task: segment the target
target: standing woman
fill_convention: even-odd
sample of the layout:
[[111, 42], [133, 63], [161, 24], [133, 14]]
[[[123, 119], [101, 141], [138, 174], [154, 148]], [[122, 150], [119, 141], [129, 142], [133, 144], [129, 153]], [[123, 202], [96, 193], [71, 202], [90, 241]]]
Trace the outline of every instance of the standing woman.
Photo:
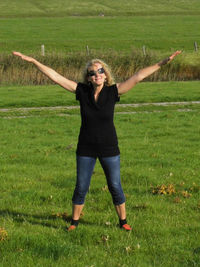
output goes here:
[[98, 59], [91, 60], [86, 66], [83, 83], [77, 83], [66, 78], [47, 66], [44, 65], [33, 58], [22, 54], [18, 52], [13, 52], [13, 55], [18, 56], [22, 59], [33, 64], [43, 73], [53, 81], [68, 91], [76, 94], [76, 98], [80, 103], [81, 121], [82, 119], [76, 154], [77, 154], [77, 176], [76, 185], [72, 199], [73, 205], [71, 226], [70, 224], [68, 231], [74, 230], [78, 225], [81, 212], [84, 206], [85, 197], [88, 191], [92, 174], [97, 158], [98, 158], [104, 171], [107, 181], [108, 186], [119, 220], [119, 227], [128, 231], [132, 229], [127, 223], [126, 218], [125, 199], [120, 180], [120, 154], [117, 137], [113, 121], [114, 109], [115, 103], [119, 100], [119, 96], [127, 92], [131, 89], [139, 82], [161, 68], [161, 66], [166, 64], [172, 60], [177, 55], [182, 51], [175, 51], [169, 58], [165, 59], [154, 65], [142, 69], [125, 81], [115, 85], [111, 73], [106, 63]]

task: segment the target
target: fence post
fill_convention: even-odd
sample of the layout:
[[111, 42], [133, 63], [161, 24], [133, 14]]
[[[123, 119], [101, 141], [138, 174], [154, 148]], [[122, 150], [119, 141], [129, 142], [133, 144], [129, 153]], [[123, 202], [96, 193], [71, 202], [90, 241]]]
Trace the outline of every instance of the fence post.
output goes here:
[[87, 56], [89, 56], [89, 53], [90, 55], [88, 44], [86, 47]]
[[194, 43], [194, 48], [196, 52], [198, 49], [198, 45], [196, 41]]
[[142, 48], [143, 52], [143, 55], [146, 56], [146, 48], [144, 44]]
[[41, 45], [41, 52], [42, 56], [45, 56], [45, 46], [43, 45]]

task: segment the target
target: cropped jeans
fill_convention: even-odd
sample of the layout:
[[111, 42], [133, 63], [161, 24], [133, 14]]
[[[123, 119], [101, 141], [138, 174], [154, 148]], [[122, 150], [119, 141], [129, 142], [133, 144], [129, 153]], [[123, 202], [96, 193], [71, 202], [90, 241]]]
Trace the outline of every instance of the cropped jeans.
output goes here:
[[[106, 177], [108, 188], [112, 196], [112, 198], [114, 205], [119, 205], [124, 203], [125, 201], [125, 197], [122, 189], [120, 177], [120, 155], [116, 155], [118, 156], [108, 157], [98, 157], [98, 158], [103, 169]], [[77, 178], [76, 185], [72, 199], [73, 204], [77, 205], [81, 205], [84, 204], [86, 194], [87, 194], [90, 184], [91, 178], [96, 161], [95, 157], [77, 156]]]

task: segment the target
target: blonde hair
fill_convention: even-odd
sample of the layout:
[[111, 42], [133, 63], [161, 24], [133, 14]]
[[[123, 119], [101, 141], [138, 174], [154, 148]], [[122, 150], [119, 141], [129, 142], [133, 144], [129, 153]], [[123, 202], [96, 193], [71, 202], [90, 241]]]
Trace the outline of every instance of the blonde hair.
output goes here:
[[111, 71], [109, 67], [103, 60], [97, 59], [93, 59], [87, 63], [85, 69], [83, 73], [83, 81], [85, 84], [89, 84], [88, 77], [88, 68], [92, 66], [97, 63], [101, 64], [103, 68], [105, 71], [106, 78], [105, 83], [106, 86], [109, 86], [114, 84], [115, 82], [113, 77], [111, 73]]

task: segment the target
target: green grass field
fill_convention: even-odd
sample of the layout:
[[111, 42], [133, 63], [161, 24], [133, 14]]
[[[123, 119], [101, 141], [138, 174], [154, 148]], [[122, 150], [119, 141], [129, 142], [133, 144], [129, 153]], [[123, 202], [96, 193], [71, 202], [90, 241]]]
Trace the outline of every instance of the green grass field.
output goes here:
[[[29, 1], [3, 0], [0, 5], [0, 96], [0, 267], [7, 267], [64, 266], [91, 267], [109, 266], [116, 267], [172, 267], [182, 267], [200, 266], [199, 220], [200, 204], [200, 170], [199, 163], [200, 105], [196, 103], [184, 103], [162, 106], [152, 104], [156, 102], [171, 102], [200, 101], [198, 76], [199, 58], [199, 51], [194, 52], [194, 42], [200, 43], [199, 31], [200, 0], [168, 0], [100, 1], [61, 0]], [[128, 222], [133, 226], [133, 231], [129, 233], [121, 231], [118, 227], [118, 222], [106, 184], [105, 177], [98, 161], [96, 165], [84, 211], [77, 230], [70, 233], [66, 232], [66, 225], [69, 225], [71, 217], [71, 199], [75, 183], [75, 153], [80, 124], [79, 108], [67, 109], [66, 106], [78, 105], [74, 95], [55, 85], [43, 85], [33, 86], [34, 82], [24, 71], [28, 65], [10, 58], [11, 51], [16, 50], [40, 57], [42, 43], [50, 61], [66, 55], [79, 69], [85, 59], [87, 44], [91, 55], [111, 55], [109, 64], [114, 57], [119, 61], [121, 55], [129, 56], [136, 52], [141, 53], [144, 45], [149, 55], [156, 59], [166, 55], [177, 49], [182, 49], [183, 53], [176, 62], [181, 63], [186, 73], [196, 72], [196, 81], [174, 82], [144, 82], [139, 84], [121, 99], [120, 104], [148, 103], [148, 105], [132, 106], [116, 106], [115, 121], [121, 154], [121, 170], [122, 184], [127, 200]], [[21, 72], [27, 86], [17, 86], [17, 77]], [[56, 60], [55, 65], [64, 61]], [[80, 54], [81, 62], [76, 62]], [[70, 72], [76, 72], [71, 66]], [[63, 66], [59, 65], [58, 69], [62, 70]]]
[[103, 13], [104, 15], [113, 16], [121, 15], [130, 16], [141, 14], [145, 15], [174, 14], [181, 14], [185, 15], [192, 14], [200, 14], [200, 9], [199, 11], [200, 4], [198, 0], [168, 0], [167, 3], [165, 1], [159, 0], [150, 1], [146, 0], [141, 1], [137, 0], [131, 1], [125, 1], [121, 0], [117, 1], [111, 0], [109, 1], [103, 0], [100, 2], [96, 0], [91, 2], [87, 1], [76, 0], [72, 1], [68, 0], [58, 0], [56, 3], [52, 0], [39, 1], [37, 0], [21, 0], [20, 2], [16, 0], [6, 0], [0, 3], [0, 14], [2, 18], [9, 17], [39, 17], [50, 16], [54, 17], [71, 16], [98, 16]]
[[[75, 182], [75, 151], [80, 121], [79, 116], [75, 115], [60, 117], [53, 114], [26, 118], [1, 119], [1, 152], [0, 156], [1, 166], [1, 217], [0, 226], [8, 233], [4, 240], [0, 241], [0, 261], [2, 266], [106, 266], [198, 266], [200, 258], [199, 249], [199, 178], [199, 110], [189, 112], [167, 111], [159, 113], [117, 114], [115, 119], [121, 150], [121, 161], [122, 181], [127, 200], [127, 209], [129, 222], [133, 227], [133, 231], [129, 233], [122, 232], [117, 227], [117, 220], [106, 185], [104, 175], [98, 163], [96, 166], [82, 219], [79, 228], [74, 232], [69, 234], [65, 231], [66, 219], [68, 226], [71, 213], [71, 198]], [[163, 184], [167, 186], [172, 183], [177, 193], [170, 195], [152, 194], [152, 189]]]
[[[85, 51], [86, 45], [91, 49], [112, 49], [125, 52], [130, 52], [133, 46], [141, 49], [145, 45], [147, 49], [159, 51], [163, 53], [176, 49], [182, 49], [188, 52], [194, 51], [194, 42], [200, 42], [198, 31], [200, 24], [199, 20], [200, 10], [200, 2], [197, 0], [170, 0], [166, 2], [160, 0], [148, 1], [121, 1], [95, 1], [91, 2], [78, 0], [74, 1], [66, 1], [60, 0], [55, 3], [53, 0], [43, 1], [15, 1], [6, 0], [0, 3], [0, 16], [1, 20], [0, 27], [0, 52], [9, 53], [14, 50], [20, 50], [26, 53], [40, 52], [41, 45], [44, 44], [47, 52], [57, 51], [67, 53], [74, 51]], [[103, 13], [105, 16], [98, 16]]]
[[[68, 92], [62, 88], [56, 85], [49, 86], [2, 86], [0, 89], [0, 108], [35, 107], [50, 107], [61, 106], [78, 105], [78, 103], [75, 99], [75, 95]], [[120, 103], [124, 104], [133, 103], [148, 103], [157, 102], [196, 101], [200, 101], [199, 92], [199, 81], [194, 81], [192, 82], [159, 82], [155, 83], [151, 82], [144, 82], [140, 83], [129, 92], [126, 94], [121, 96]]]
[[[12, 110], [1, 112], [0, 137], [1, 194], [0, 199], [0, 266], [7, 266], [145, 266], [198, 266], [200, 258], [199, 236], [200, 232], [199, 221], [200, 198], [199, 169], [199, 136], [200, 130], [199, 111], [199, 105], [176, 105], [170, 108], [162, 107], [116, 108], [115, 123], [117, 129], [121, 153], [121, 169], [123, 186], [127, 199], [127, 209], [129, 222], [133, 227], [133, 231], [129, 233], [123, 232], [117, 227], [117, 219], [106, 184], [104, 175], [99, 163], [97, 162], [86, 204], [79, 228], [74, 233], [66, 233], [65, 228], [69, 223], [71, 215], [71, 199], [75, 181], [75, 152], [80, 123], [79, 109], [71, 110], [22, 111]], [[49, 106], [75, 104], [73, 95], [56, 86], [28, 87], [15, 87], [1, 88], [1, 107], [18, 107]], [[198, 82], [170, 83], [142, 83], [137, 86], [127, 95], [120, 98], [123, 103], [199, 100], [198, 95]], [[162, 184], [166, 190], [159, 190]], [[11, 93], [15, 101], [11, 101]]]
[[69, 53], [73, 51], [86, 51], [87, 44], [91, 50], [99, 49], [106, 50], [110, 49], [130, 54], [133, 47], [142, 49], [145, 45], [147, 50], [154, 50], [165, 54], [175, 50], [183, 50], [191, 53], [194, 49], [194, 42], [200, 43], [198, 31], [200, 26], [199, 15], [171, 15], [169, 16], [144, 16], [122, 17], [84, 17], [32, 18], [26, 18], [22, 20], [21, 18], [8, 18], [1, 20], [0, 29], [0, 42], [1, 40], [0, 52], [9, 53], [12, 51], [21, 51], [25, 53], [39, 53], [41, 50], [41, 44], [45, 45], [46, 52], [60, 52]]

